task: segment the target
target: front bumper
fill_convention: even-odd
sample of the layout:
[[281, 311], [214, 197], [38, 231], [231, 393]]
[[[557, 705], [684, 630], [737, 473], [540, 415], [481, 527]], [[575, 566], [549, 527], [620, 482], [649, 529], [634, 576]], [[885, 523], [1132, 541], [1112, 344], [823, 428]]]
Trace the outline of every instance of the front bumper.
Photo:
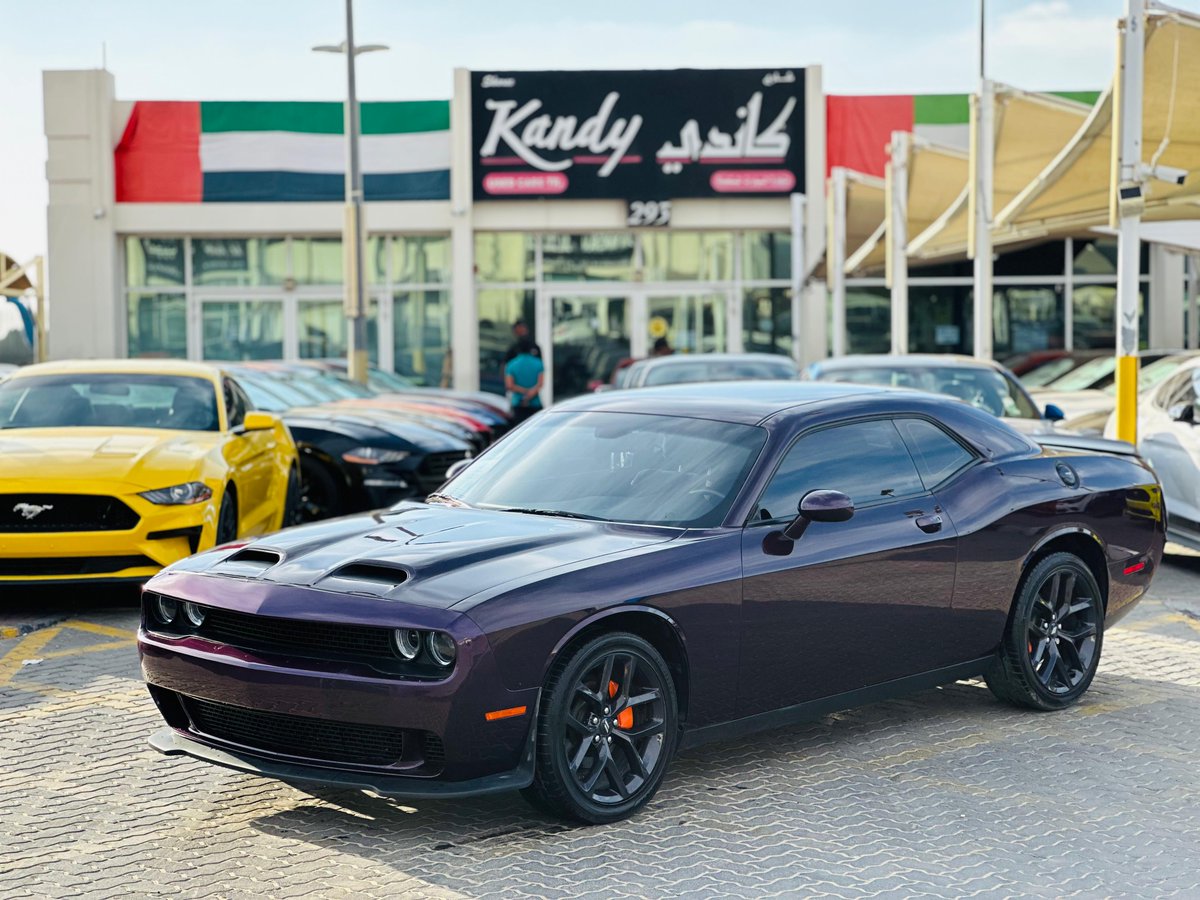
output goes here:
[[[452, 796], [526, 787], [532, 777], [532, 741], [538, 690], [511, 691], [504, 687], [485, 635], [462, 613], [407, 605], [370, 597], [174, 571], [157, 578], [147, 589], [176, 598], [253, 615], [329, 624], [334, 612], [337, 624], [434, 629], [450, 633], [458, 647], [457, 662], [447, 678], [430, 680], [394, 675], [351, 661], [306, 658], [231, 646], [198, 636], [170, 636], [142, 627], [138, 635], [143, 675], [168, 727], [151, 738], [154, 747], [165, 753], [184, 753], [224, 766], [279, 778], [363, 787], [398, 796]], [[378, 733], [403, 733], [404, 752], [385, 762], [351, 758], [339, 737], [321, 744], [288, 742], [287, 734], [331, 733], [339, 735], [359, 734], [372, 741]], [[287, 729], [236, 734], [205, 726], [203, 708], [215, 705], [250, 722], [284, 723]], [[487, 711], [526, 706], [524, 715], [487, 722]], [[435, 761], [423, 750], [431, 736], [441, 756]]]
[[[144, 581], [166, 566], [192, 555], [198, 549], [212, 546], [215, 540], [216, 508], [212, 501], [191, 506], [166, 506], [150, 503], [131, 489], [91, 485], [72, 485], [70, 489], [41, 484], [38, 492], [115, 497], [137, 514], [138, 522], [133, 528], [125, 530], [79, 531], [28, 531], [0, 533], [0, 584], [59, 583], [104, 581]], [[12, 493], [6, 489], [0, 480], [0, 493]]]

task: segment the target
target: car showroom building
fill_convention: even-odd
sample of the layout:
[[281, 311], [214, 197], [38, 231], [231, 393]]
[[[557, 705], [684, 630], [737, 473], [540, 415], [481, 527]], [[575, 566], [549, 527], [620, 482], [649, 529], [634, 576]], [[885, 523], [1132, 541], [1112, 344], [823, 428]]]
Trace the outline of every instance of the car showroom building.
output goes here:
[[[829, 326], [823, 275], [827, 173], [834, 164], [882, 175], [889, 132], [902, 129], [958, 149], [967, 147], [967, 96], [825, 97], [819, 67], [789, 69], [455, 73], [454, 100], [361, 104], [370, 349], [373, 361], [424, 383], [499, 390], [502, 360], [518, 318], [528, 321], [547, 358], [551, 395], [559, 399], [582, 392], [624, 357], [644, 355], [659, 336], [682, 352], [755, 351], [790, 354], [803, 363], [827, 355]], [[342, 248], [344, 145], [341, 103], [118, 101], [110, 72], [46, 71], [44, 78], [49, 183], [50, 352], [53, 357], [168, 356], [218, 360], [341, 356], [346, 351]], [[1085, 232], [1000, 253], [996, 260], [995, 355], [1055, 347], [1112, 347], [1116, 276], [1114, 240]], [[950, 260], [909, 270], [909, 348], [914, 351], [971, 352], [971, 263]], [[1156, 347], [1183, 344], [1184, 257], [1152, 244], [1143, 254], [1144, 339]], [[846, 281], [847, 349], [882, 353], [890, 347], [889, 293], [880, 272], [864, 272]]]

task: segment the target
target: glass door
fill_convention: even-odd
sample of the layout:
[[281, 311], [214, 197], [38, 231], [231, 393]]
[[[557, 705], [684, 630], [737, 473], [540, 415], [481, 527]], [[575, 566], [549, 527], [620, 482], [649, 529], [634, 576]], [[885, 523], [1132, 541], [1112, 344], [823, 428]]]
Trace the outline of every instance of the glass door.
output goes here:
[[650, 293], [646, 295], [644, 332], [647, 339], [647, 353], [654, 356], [656, 343], [664, 340], [672, 352], [693, 353], [724, 352], [727, 347], [727, 297], [725, 292], [682, 292], [678, 293]]
[[200, 297], [200, 343], [202, 359], [224, 361], [271, 360], [284, 358], [284, 311], [282, 298], [251, 299], [237, 298], [206, 298]]
[[631, 299], [627, 294], [615, 293], [557, 294], [549, 296], [549, 327], [551, 340], [542, 342], [544, 360], [546, 364], [548, 388], [544, 401], [562, 400], [591, 391], [599, 384], [608, 384], [616, 365], [631, 355]]
[[[296, 304], [296, 332], [298, 344], [297, 357], [301, 359], [346, 358], [348, 338], [348, 325], [343, 298], [320, 298], [298, 297]], [[368, 296], [367, 337], [369, 360], [372, 365], [378, 365], [378, 299]]]

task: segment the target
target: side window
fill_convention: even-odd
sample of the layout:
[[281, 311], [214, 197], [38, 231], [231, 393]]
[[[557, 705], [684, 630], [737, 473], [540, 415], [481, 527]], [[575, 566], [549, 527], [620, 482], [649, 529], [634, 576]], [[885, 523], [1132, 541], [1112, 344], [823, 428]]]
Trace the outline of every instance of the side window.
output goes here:
[[1179, 403], [1190, 405], [1194, 403], [1196, 397], [1193, 381], [1194, 373], [1191, 369], [1177, 373], [1166, 380], [1153, 395], [1152, 401], [1154, 405], [1165, 410]]
[[230, 430], [243, 424], [246, 411], [246, 406], [244, 394], [240, 390], [229, 378], [224, 378], [223, 383], [223, 391]]
[[889, 420], [875, 420], [822, 429], [801, 438], [789, 451], [760, 499], [754, 518], [758, 520], [790, 519], [795, 516], [800, 499], [811, 490], [824, 489], [839, 490], [849, 495], [857, 507], [878, 501], [923, 493], [924, 488], [912, 459], [894, 423]]
[[918, 419], [899, 419], [896, 423], [907, 444], [925, 488], [932, 490], [973, 460], [974, 455], [939, 427], [926, 420]]

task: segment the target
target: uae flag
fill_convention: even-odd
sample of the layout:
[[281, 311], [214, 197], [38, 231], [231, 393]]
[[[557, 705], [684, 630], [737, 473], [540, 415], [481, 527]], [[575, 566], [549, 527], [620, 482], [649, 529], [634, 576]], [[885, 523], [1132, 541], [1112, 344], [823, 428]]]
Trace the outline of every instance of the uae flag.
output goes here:
[[[116, 201], [121, 202], [251, 202], [338, 201], [344, 198], [345, 149], [343, 104], [334, 102], [206, 102], [137, 101], [115, 153]], [[360, 157], [367, 200], [433, 200], [449, 198], [450, 137], [448, 101], [362, 103]]]

